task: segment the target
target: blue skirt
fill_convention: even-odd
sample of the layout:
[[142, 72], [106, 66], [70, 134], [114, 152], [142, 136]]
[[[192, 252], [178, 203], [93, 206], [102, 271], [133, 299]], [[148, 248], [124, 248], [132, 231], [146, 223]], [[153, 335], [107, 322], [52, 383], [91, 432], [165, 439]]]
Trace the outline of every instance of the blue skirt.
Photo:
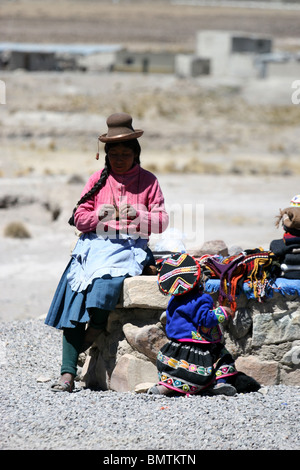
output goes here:
[[[49, 311], [45, 320], [45, 324], [60, 329], [69, 328], [73, 328], [79, 323], [87, 323], [90, 319], [88, 310], [91, 308], [97, 308], [107, 310], [113, 310], [116, 306], [119, 300], [124, 280], [128, 275], [116, 277], [112, 277], [108, 275], [103, 277], [94, 279], [90, 285], [84, 290], [79, 292], [71, 290], [67, 277], [70, 270], [72, 259], [71, 258], [60, 280], [54, 295]], [[148, 247], [147, 256], [144, 265], [155, 264], [155, 260], [151, 251]]]
[[88, 310], [93, 307], [106, 310], [113, 310], [116, 306], [118, 302], [124, 280], [126, 276], [102, 278], [94, 279], [91, 285], [85, 290], [81, 292], [72, 291], [67, 279], [70, 268], [71, 260], [67, 266], [60, 280], [55, 293], [47, 316], [44, 322], [48, 325], [58, 329], [71, 328], [75, 327], [77, 323], [85, 323], [89, 321], [89, 315]]

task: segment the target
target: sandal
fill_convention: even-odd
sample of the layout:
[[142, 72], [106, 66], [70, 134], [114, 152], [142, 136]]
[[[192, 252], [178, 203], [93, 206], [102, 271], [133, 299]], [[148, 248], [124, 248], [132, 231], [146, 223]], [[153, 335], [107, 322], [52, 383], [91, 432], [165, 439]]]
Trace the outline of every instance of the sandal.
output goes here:
[[56, 392], [69, 392], [69, 393], [73, 392], [75, 387], [74, 382], [72, 383], [69, 381], [63, 381], [65, 382], [60, 382], [54, 383], [51, 387], [51, 391]]

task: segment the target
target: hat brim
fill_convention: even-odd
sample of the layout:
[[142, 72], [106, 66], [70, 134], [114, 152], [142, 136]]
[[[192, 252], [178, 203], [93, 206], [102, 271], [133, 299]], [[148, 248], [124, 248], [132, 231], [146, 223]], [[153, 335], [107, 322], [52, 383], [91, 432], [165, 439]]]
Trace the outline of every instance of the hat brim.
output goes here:
[[102, 142], [105, 143], [122, 142], [131, 140], [136, 139], [142, 136], [144, 132], [143, 130], [135, 130], [134, 132], [127, 134], [122, 134], [114, 136], [109, 136], [106, 134], [101, 135], [97, 138]]

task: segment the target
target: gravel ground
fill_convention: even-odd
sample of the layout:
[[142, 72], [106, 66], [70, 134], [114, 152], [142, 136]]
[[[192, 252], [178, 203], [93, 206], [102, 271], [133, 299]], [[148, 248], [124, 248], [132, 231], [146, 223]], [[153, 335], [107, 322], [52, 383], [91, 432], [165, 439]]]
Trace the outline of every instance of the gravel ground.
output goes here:
[[295, 450], [300, 448], [299, 429], [299, 418], [300, 406], [299, 395], [300, 387], [290, 387], [281, 385], [263, 388], [258, 392], [227, 397], [156, 397], [145, 394], [107, 392], [98, 392], [77, 388], [73, 394], [50, 392], [51, 381], [55, 380], [59, 371], [61, 347], [61, 333], [45, 325], [42, 319], [1, 323], [0, 362], [2, 385], [0, 392], [0, 450], [91, 450], [136, 451], [140, 450], [155, 451], [169, 451], [226, 450]]

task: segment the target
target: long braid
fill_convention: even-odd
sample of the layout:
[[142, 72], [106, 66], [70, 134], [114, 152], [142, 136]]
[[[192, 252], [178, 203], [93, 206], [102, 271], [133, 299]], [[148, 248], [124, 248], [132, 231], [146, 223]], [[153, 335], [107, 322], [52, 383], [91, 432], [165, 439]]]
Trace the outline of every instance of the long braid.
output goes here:
[[84, 195], [82, 197], [77, 203], [74, 209], [71, 217], [68, 222], [71, 226], [75, 226], [75, 218], [74, 220], [75, 213], [78, 207], [89, 199], [104, 186], [107, 178], [108, 178], [110, 170], [110, 166], [109, 164], [107, 155], [106, 154], [105, 161], [105, 165], [103, 171], [102, 169], [101, 175], [99, 179], [91, 189]]
[[[109, 175], [111, 168], [109, 163], [108, 154], [109, 149], [119, 144], [117, 143], [107, 143], [104, 149], [106, 154], [105, 157], [105, 164], [104, 168], [101, 173], [101, 175], [99, 179], [91, 189], [91, 190], [86, 193], [77, 203], [74, 209], [71, 217], [68, 222], [71, 226], [75, 226], [75, 222], [74, 217], [76, 211], [79, 206], [84, 203], [89, 199], [104, 186], [107, 179]], [[121, 143], [126, 146], [127, 146], [133, 150], [135, 154], [135, 163], [140, 164], [140, 157], [141, 149], [139, 143], [137, 139], [132, 140]]]

